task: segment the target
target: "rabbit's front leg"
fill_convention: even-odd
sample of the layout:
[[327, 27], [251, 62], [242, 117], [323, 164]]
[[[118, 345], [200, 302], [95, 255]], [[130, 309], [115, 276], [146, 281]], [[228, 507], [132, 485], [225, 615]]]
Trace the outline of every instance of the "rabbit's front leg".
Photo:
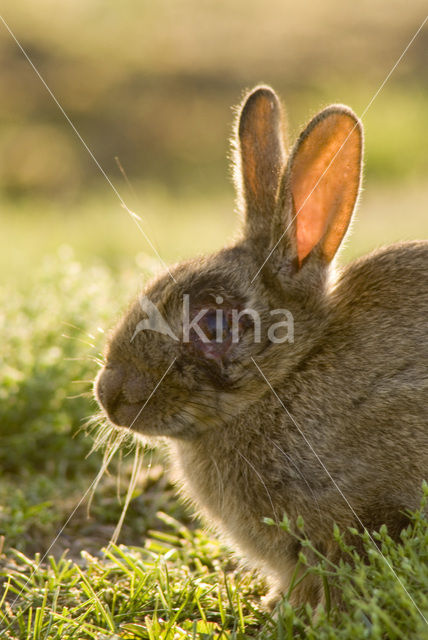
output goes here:
[[[268, 577], [268, 582], [269, 588], [267, 594], [262, 598], [262, 606], [272, 612], [284, 597], [291, 603], [294, 608], [309, 603], [314, 609], [320, 605], [325, 603], [325, 599], [321, 581], [319, 577], [309, 571], [308, 566], [303, 565], [298, 561], [297, 555], [289, 559], [282, 571], [276, 575]], [[309, 565], [315, 564], [316, 558], [309, 557], [310, 553], [306, 553]]]

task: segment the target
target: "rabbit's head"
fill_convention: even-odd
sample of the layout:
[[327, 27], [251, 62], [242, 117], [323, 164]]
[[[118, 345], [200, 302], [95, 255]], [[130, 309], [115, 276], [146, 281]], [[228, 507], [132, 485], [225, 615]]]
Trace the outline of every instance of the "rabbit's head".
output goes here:
[[246, 98], [240, 111], [235, 139], [235, 176], [239, 207], [243, 219], [241, 236], [236, 243], [210, 256], [179, 264], [148, 285], [113, 332], [106, 351], [106, 364], [96, 380], [96, 395], [108, 417], [114, 424], [152, 435], [192, 438], [207, 429], [222, 427], [265, 392], [255, 365], [259, 363], [274, 384], [292, 371], [319, 342], [328, 319], [329, 301], [327, 293], [331, 263], [348, 228], [358, 194], [361, 174], [362, 140], [361, 124], [351, 110], [341, 105], [333, 105], [320, 112], [303, 131], [287, 160], [284, 144], [281, 107], [275, 93], [269, 87], [258, 87]]

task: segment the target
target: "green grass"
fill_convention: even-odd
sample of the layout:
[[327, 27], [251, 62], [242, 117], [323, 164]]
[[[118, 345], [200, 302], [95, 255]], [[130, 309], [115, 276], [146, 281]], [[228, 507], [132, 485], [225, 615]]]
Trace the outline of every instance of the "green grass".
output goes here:
[[[88, 518], [86, 511], [87, 493], [102, 464], [102, 453], [96, 451], [88, 457], [94, 439], [80, 428], [96, 408], [89, 394], [104, 336], [102, 331], [120, 311], [137, 280], [132, 262], [115, 273], [99, 263], [83, 266], [64, 247], [19, 281], [0, 288], [2, 354], [0, 362], [0, 465], [1, 469], [0, 508], [0, 637], [27, 640], [145, 638], [149, 639], [210, 638], [262, 638], [268, 640], [295, 638], [332, 639], [428, 639], [427, 627], [419, 612], [428, 617], [428, 526], [421, 512], [416, 513], [400, 544], [394, 544], [383, 530], [376, 541], [388, 563], [366, 539], [368, 557], [364, 562], [350, 551], [349, 562], [334, 568], [321, 556], [319, 566], [309, 570], [321, 573], [327, 592], [336, 584], [343, 593], [345, 609], [321, 611], [315, 619], [308, 607], [295, 611], [285, 600], [275, 618], [260, 607], [265, 585], [255, 576], [244, 571], [222, 545], [202, 530], [178, 500], [163, 470], [162, 452], [145, 452], [118, 546], [104, 552], [119, 519], [133, 464], [133, 452], [124, 446], [122, 460], [117, 457], [99, 483]], [[139, 276], [144, 279], [151, 273], [149, 267]], [[401, 583], [394, 577], [388, 564], [392, 566]], [[309, 545], [301, 531], [303, 545]]]
[[[42, 563], [39, 555], [32, 559], [18, 552], [11, 553], [6, 570], [1, 572], [5, 577], [5, 586], [0, 609], [0, 619], [3, 625], [3, 637], [37, 640], [46, 639], [91, 638], [164, 640], [168, 638], [231, 639], [262, 638], [269, 640], [284, 640], [293, 638], [322, 639], [369, 638], [375, 640], [428, 639], [428, 627], [424, 618], [428, 613], [428, 525], [421, 512], [416, 512], [411, 525], [404, 531], [400, 545], [393, 543], [384, 529], [376, 536], [378, 548], [374, 547], [367, 536], [363, 536], [369, 560], [364, 563], [336, 532], [337, 542], [347, 549], [349, 561], [336, 566], [321, 557], [319, 565], [309, 570], [321, 574], [327, 592], [333, 585], [343, 590], [344, 610], [321, 609], [316, 617], [308, 605], [296, 611], [284, 600], [273, 618], [259, 606], [263, 587], [255, 578], [236, 569], [221, 546], [199, 530], [192, 532], [169, 516], [163, 516], [169, 532], [149, 532], [144, 548], [112, 547], [96, 557], [84, 552], [79, 562], [68, 560], [65, 556]], [[302, 543], [312, 548], [302, 533]]]

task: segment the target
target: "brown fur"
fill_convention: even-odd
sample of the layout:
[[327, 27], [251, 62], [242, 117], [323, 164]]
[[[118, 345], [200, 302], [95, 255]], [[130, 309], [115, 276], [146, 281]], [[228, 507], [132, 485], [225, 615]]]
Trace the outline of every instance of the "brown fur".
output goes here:
[[[242, 107], [236, 141], [239, 158], [237, 179], [244, 221], [242, 237], [236, 244], [213, 255], [175, 266], [173, 282], [167, 273], [148, 286], [144, 294], [154, 302], [177, 335], [181, 330], [181, 295], [188, 292], [197, 305], [221, 294], [226, 305], [256, 308], [262, 319], [262, 341], [256, 345], [248, 328], [222, 361], [208, 360], [188, 345], [152, 331], [141, 332], [130, 342], [136, 326], [144, 315], [136, 301], [111, 336], [106, 353], [106, 365], [97, 379], [97, 396], [113, 423], [128, 427], [175, 357], [169, 372], [132, 426], [137, 432], [169, 438], [174, 478], [202, 515], [271, 580], [273, 590], [286, 591], [297, 559], [298, 544], [281, 529], [263, 524], [263, 516], [279, 521], [286, 512], [292, 523], [302, 514], [308, 534], [316, 546], [333, 559], [338, 554], [331, 537], [334, 521], [342, 528], [359, 525], [352, 510], [370, 532], [385, 523], [396, 538], [405, 522], [404, 510], [417, 507], [422, 480], [427, 477], [428, 455], [427, 363], [428, 265], [428, 242], [403, 243], [377, 251], [335, 273], [331, 261], [347, 229], [359, 189], [362, 146], [361, 124], [350, 109], [336, 104], [317, 115], [298, 140], [285, 167], [282, 137], [281, 111], [277, 97], [267, 86], [252, 91]], [[288, 308], [294, 316], [294, 343], [273, 344], [266, 336], [270, 310], [275, 308]], [[293, 593], [293, 602], [320, 602], [320, 586], [313, 578], [303, 581]], [[251, 359], [256, 362], [280, 399], [274, 395]], [[327, 469], [352, 507], [347, 504], [325, 469]]]

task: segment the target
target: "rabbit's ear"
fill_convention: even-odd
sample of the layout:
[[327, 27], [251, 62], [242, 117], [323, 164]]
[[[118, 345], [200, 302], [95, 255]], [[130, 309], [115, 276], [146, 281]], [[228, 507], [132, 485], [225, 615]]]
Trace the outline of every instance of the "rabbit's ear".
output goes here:
[[285, 156], [283, 140], [281, 105], [275, 93], [270, 87], [262, 86], [253, 90], [244, 102], [239, 115], [237, 136], [236, 181], [239, 195], [244, 198], [245, 222], [245, 232], [247, 236], [252, 236], [269, 233], [276, 201], [279, 183], [285, 162]]
[[333, 105], [322, 111], [311, 121], [298, 140], [292, 153], [284, 179], [281, 198], [284, 208], [282, 214], [286, 213], [286, 227], [290, 229], [287, 233], [297, 257], [299, 267], [313, 251], [317, 257], [322, 257], [327, 263], [332, 260], [348, 228], [359, 192], [361, 173], [363, 140], [361, 123], [355, 114], [348, 108], [342, 105]]

